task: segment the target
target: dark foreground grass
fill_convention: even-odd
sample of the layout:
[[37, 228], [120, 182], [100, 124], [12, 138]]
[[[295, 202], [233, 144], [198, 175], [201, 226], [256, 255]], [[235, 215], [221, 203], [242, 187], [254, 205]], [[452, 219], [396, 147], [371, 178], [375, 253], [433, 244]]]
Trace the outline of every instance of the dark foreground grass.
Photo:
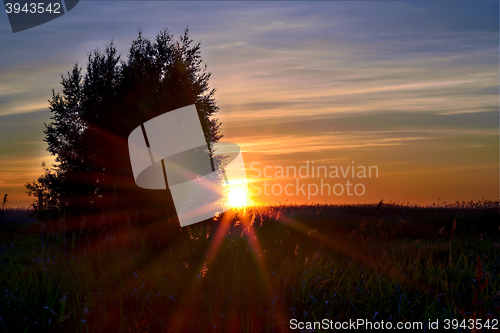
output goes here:
[[[4, 224], [0, 228], [0, 332], [290, 332], [290, 320], [344, 322], [349, 320], [364, 319], [379, 323], [439, 321], [442, 328], [447, 319], [480, 319], [494, 323], [500, 310], [500, 280], [499, 203], [485, 202], [434, 207], [416, 207], [393, 205], [333, 206], [289, 206], [255, 207], [242, 211], [227, 213], [217, 219], [182, 229], [176, 226], [165, 227], [165, 221], [139, 228], [134, 220], [125, 221], [123, 229], [90, 233], [83, 222], [79, 230], [64, 230], [64, 222], [45, 226], [38, 224]], [[472, 331], [458, 327], [454, 331]], [[367, 331], [365, 326], [356, 331]]]

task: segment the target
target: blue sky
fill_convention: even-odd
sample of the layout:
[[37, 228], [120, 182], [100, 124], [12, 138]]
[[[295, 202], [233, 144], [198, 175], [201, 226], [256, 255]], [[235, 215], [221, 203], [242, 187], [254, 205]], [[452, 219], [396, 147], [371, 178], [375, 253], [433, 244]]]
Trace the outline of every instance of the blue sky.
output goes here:
[[[5, 13], [0, 14], [0, 43], [2, 50], [0, 61], [0, 190], [10, 195], [12, 204], [27, 204], [22, 184], [41, 174], [41, 161], [50, 161], [43, 142], [43, 122], [50, 122], [47, 102], [53, 89], [60, 91], [60, 79], [76, 62], [85, 67], [88, 52], [96, 48], [103, 49], [112, 38], [123, 58], [139, 28], [151, 39], [165, 26], [177, 37], [189, 25], [193, 40], [202, 42], [202, 56], [212, 74], [211, 86], [216, 89], [225, 139], [242, 145], [248, 162], [257, 161], [271, 165], [297, 165], [307, 160], [321, 161], [326, 164], [342, 164], [355, 159], [358, 164], [378, 165], [382, 171], [379, 179], [367, 185], [367, 194], [362, 198], [332, 198], [338, 201], [374, 201], [378, 199], [424, 202], [443, 200], [498, 199], [499, 13], [498, 2], [340, 2], [332, 1], [310, 2], [129, 2], [81, 1], [71, 12], [39, 27], [13, 34]], [[269, 202], [283, 198], [259, 198]]]

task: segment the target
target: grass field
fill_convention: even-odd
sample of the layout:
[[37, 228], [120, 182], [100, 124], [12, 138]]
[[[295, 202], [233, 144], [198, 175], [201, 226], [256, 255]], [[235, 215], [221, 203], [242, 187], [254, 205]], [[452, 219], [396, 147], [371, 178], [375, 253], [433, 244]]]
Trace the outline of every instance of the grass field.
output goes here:
[[[500, 223], [498, 202], [458, 203], [424, 207], [390, 204], [332, 206], [324, 205], [256, 206], [226, 213], [211, 221], [184, 228], [161, 221], [140, 228], [131, 216], [120, 229], [108, 230], [104, 220], [98, 232], [88, 230], [83, 219], [79, 229], [67, 230], [63, 220], [49, 224], [4, 222], [0, 227], [0, 332], [290, 332], [290, 320], [343, 322], [363, 318], [374, 323], [421, 322], [438, 321], [441, 328], [449, 320], [456, 319], [457, 327], [448, 331], [498, 331], [500, 306]], [[463, 319], [482, 319], [482, 323], [489, 322], [490, 329], [464, 329]], [[364, 328], [345, 331], [368, 331]]]

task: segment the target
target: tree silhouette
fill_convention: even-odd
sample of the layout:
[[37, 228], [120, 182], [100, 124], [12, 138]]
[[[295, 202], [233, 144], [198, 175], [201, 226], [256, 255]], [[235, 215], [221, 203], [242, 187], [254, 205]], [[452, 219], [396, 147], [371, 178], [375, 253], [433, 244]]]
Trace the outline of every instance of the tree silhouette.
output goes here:
[[195, 103], [207, 142], [215, 142], [221, 139], [220, 122], [213, 117], [219, 109], [214, 98], [215, 90], [209, 88], [210, 75], [200, 57], [200, 43], [194, 43], [187, 28], [177, 42], [168, 30], [164, 28], [152, 42], [139, 31], [138, 36], [132, 43], [126, 60], [122, 62], [112, 41], [102, 54], [98, 49], [89, 54], [85, 75], [77, 64], [62, 79], [62, 92], [52, 92], [52, 98], [49, 102], [53, 115], [51, 124], [45, 124], [45, 140], [48, 144], [48, 151], [57, 158], [53, 170], [46, 169], [44, 174], [37, 181], [26, 184], [27, 192], [35, 197], [35, 215], [40, 218], [63, 216], [68, 217], [85, 215], [102, 218], [102, 214], [109, 214], [111, 220], [129, 219], [134, 210], [144, 216], [157, 217], [174, 213], [172, 200], [168, 191], [143, 190], [135, 185], [129, 158], [127, 139], [132, 130], [149, 119], [169, 111]]
[[1, 223], [5, 222], [4, 221], [4, 218], [5, 206], [8, 201], [7, 197], [8, 195], [9, 194], [5, 194], [3, 198], [3, 200], [1, 206], [0, 213], [1, 219]]

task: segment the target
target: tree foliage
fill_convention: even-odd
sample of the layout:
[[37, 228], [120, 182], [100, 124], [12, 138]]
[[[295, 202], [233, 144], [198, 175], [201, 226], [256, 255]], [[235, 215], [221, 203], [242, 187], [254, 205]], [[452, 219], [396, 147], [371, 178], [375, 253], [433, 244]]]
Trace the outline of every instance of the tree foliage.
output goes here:
[[168, 30], [164, 29], [151, 41], [140, 32], [133, 41], [126, 60], [121, 60], [113, 42], [109, 43], [103, 52], [96, 50], [89, 54], [85, 74], [77, 64], [61, 79], [62, 91], [55, 94], [53, 90], [49, 108], [53, 114], [51, 123], [47, 124], [44, 132], [49, 152], [55, 156], [56, 164], [36, 181], [26, 184], [28, 194], [35, 197], [34, 207], [37, 217], [59, 215], [72, 216], [107, 213], [128, 214], [132, 208], [157, 214], [172, 213], [172, 202], [167, 192], [143, 191], [136, 186], [133, 177], [128, 152], [127, 138], [130, 132], [145, 121], [171, 110], [192, 104], [196, 105], [207, 142], [217, 142], [221, 137], [219, 121], [214, 117], [218, 109], [214, 96], [215, 90], [209, 88], [210, 75], [200, 56], [200, 43], [194, 43], [187, 28], [177, 42]]

